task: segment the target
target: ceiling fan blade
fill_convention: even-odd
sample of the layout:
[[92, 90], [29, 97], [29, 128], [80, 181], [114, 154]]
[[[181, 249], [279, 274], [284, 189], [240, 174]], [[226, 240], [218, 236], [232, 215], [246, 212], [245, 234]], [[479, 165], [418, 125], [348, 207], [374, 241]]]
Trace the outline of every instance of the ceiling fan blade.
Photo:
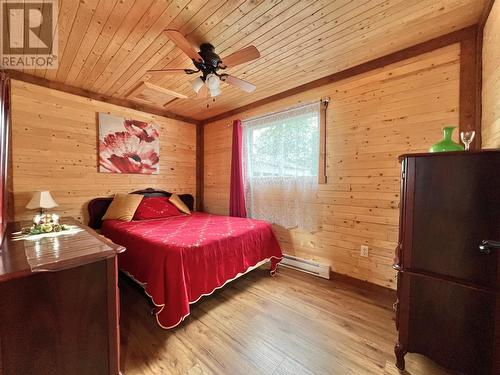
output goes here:
[[227, 56], [222, 58], [221, 67], [226, 68], [235, 66], [246, 62], [251, 61], [260, 57], [260, 53], [255, 46], [248, 46]]
[[157, 69], [155, 70], [149, 70], [145, 73], [152, 74], [156, 74], [160, 73], [169, 74], [190, 74], [189, 71], [194, 71], [190, 69]]
[[229, 84], [235, 86], [248, 93], [255, 91], [256, 87], [256, 86], [248, 82], [230, 75], [223, 75], [224, 79], [222, 80]]
[[189, 57], [193, 60], [202, 62], [202, 58], [191, 44], [179, 31], [175, 30], [166, 30], [165, 32], [175, 45], [179, 48]]
[[203, 84], [197, 94], [197, 97], [200, 98], [208, 98], [208, 89], [206, 85], [204, 84]]

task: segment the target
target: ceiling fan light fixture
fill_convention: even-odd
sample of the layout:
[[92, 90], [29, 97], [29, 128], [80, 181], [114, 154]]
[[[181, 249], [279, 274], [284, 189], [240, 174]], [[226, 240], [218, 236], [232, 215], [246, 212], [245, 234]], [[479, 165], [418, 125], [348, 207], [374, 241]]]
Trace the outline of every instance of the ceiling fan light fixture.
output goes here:
[[204, 83], [204, 82], [201, 77], [197, 77], [195, 80], [191, 81], [191, 85], [194, 91], [197, 93], [199, 92]]
[[[183, 68], [171, 68], [152, 70], [148, 70], [147, 73], [160, 73], [171, 74], [178, 73], [193, 74], [201, 72], [201, 76], [190, 82], [193, 89], [196, 93], [198, 98], [206, 98], [209, 93], [212, 98], [221, 94], [221, 80], [227, 84], [238, 88], [248, 93], [255, 91], [256, 86], [242, 79], [223, 73], [221, 74], [219, 71], [255, 60], [261, 56], [256, 46], [251, 45], [236, 51], [227, 56], [221, 58], [216, 52], [214, 46], [209, 43], [202, 43], [199, 47], [199, 51], [196, 50], [188, 39], [179, 30], [167, 29], [165, 32], [167, 36], [185, 55], [191, 59], [196, 69]], [[174, 93], [176, 97], [183, 98], [185, 95]], [[151, 77], [146, 76], [148, 80]]]
[[213, 89], [210, 89], [210, 93], [211, 97], [215, 97], [221, 94], [221, 90], [220, 87], [217, 87]]
[[217, 89], [219, 89], [220, 85], [220, 81], [219, 77], [214, 74], [208, 74], [205, 82], [207, 86], [211, 91]]

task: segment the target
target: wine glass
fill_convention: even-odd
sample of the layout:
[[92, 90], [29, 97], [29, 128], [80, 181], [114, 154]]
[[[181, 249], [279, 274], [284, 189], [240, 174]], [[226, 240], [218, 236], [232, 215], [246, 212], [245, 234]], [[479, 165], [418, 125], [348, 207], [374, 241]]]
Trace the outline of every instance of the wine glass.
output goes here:
[[467, 152], [470, 148], [470, 145], [472, 142], [475, 136], [475, 131], [466, 131], [460, 133], [461, 140], [464, 144], [465, 145], [465, 149]]

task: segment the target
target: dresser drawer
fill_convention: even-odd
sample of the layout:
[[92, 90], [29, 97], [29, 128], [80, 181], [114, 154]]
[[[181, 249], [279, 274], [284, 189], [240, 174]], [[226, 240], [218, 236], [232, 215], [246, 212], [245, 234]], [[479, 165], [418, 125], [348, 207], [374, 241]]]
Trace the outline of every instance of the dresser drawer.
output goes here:
[[495, 340], [495, 331], [499, 331], [495, 324], [496, 304], [500, 303], [499, 294], [425, 276], [401, 272], [399, 276], [399, 286], [398, 290], [399, 304], [397, 321], [400, 334], [400, 341], [407, 351], [420, 353], [425, 355], [447, 368], [473, 375], [491, 375], [494, 357], [494, 349], [498, 344]]

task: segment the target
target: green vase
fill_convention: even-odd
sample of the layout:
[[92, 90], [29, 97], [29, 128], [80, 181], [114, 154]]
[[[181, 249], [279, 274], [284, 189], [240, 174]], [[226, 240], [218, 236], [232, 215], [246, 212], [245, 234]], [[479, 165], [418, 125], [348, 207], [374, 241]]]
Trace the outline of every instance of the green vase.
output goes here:
[[452, 138], [453, 131], [456, 127], [451, 126], [449, 127], [443, 127], [443, 140], [437, 143], [430, 147], [429, 152], [438, 152], [459, 151], [463, 151], [465, 147], [453, 141]]

